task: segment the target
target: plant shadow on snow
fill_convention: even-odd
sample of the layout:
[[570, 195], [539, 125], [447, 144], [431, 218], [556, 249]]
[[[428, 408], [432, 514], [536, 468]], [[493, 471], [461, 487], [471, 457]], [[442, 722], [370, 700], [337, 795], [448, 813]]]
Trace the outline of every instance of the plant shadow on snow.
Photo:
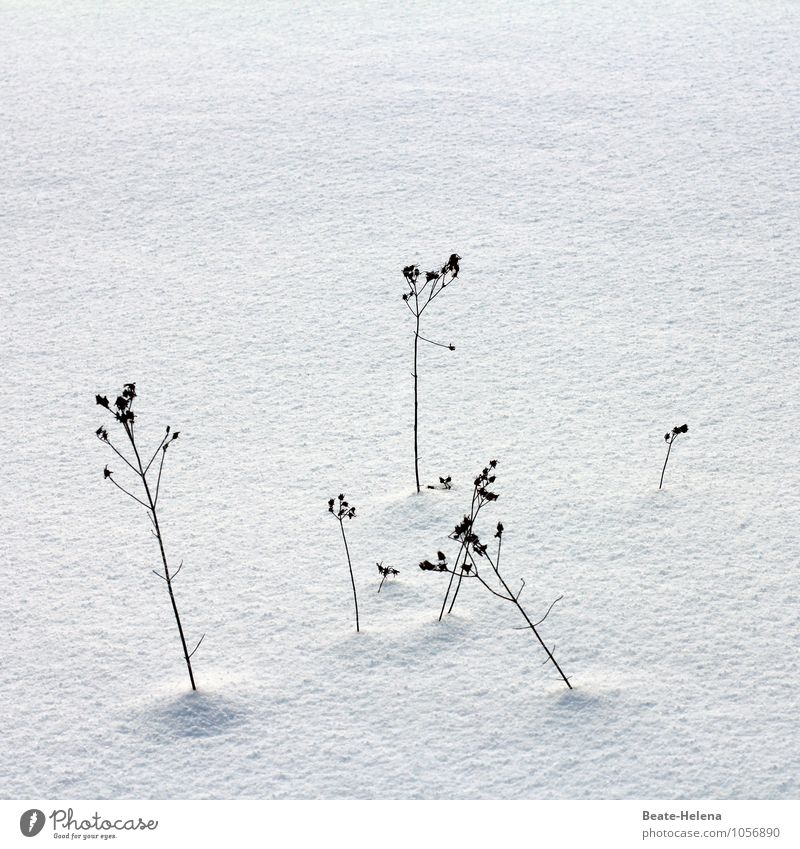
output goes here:
[[421, 493], [410, 492], [406, 489], [383, 493], [372, 501], [370, 509], [375, 519], [382, 516], [386, 520], [396, 523], [402, 521], [407, 530], [421, 529], [426, 530], [439, 518], [436, 514], [440, 510], [444, 513], [453, 502], [463, 497], [462, 488], [453, 484], [449, 489], [423, 489]]
[[218, 694], [198, 690], [162, 700], [154, 707], [145, 708], [137, 725], [147, 729], [149, 734], [155, 729], [159, 736], [179, 738], [204, 738], [222, 735], [240, 727], [247, 721], [248, 711], [244, 705], [235, 700]]
[[553, 705], [553, 711], [558, 714], [565, 716], [578, 713], [593, 712], [604, 707], [608, 701], [599, 694], [587, 692], [583, 692], [578, 689], [573, 689], [559, 694]]
[[587, 671], [582, 680], [576, 679], [576, 687], [572, 690], [556, 692], [556, 681], [547, 689], [555, 697], [549, 701], [549, 712], [555, 718], [568, 723], [572, 718], [579, 722], [584, 722], [593, 718], [604, 721], [614, 716], [635, 714], [639, 710], [652, 708], [655, 704], [652, 698], [637, 696], [627, 692], [613, 671], [606, 671], [593, 673]]
[[[396, 667], [401, 670], [417, 664], [436, 664], [449, 657], [459, 655], [462, 651], [463, 641], [469, 638], [473, 623], [468, 617], [451, 617], [448, 621], [439, 623], [434, 615], [425, 614], [399, 626], [376, 627], [341, 636], [322, 649], [322, 658], [352, 670], [377, 668], [389, 669]], [[387, 640], [391, 641], [392, 651], [387, 653]]]

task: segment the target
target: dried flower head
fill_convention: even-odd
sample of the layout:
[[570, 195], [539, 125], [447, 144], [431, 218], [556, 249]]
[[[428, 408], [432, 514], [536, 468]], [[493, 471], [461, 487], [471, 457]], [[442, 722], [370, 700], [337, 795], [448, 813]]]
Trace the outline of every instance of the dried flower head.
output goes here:
[[338, 507], [336, 503], [336, 499], [332, 498], [328, 500], [328, 511], [337, 519], [341, 522], [346, 518], [351, 519], [355, 517], [356, 513], [356, 508], [350, 505], [343, 493], [338, 495]]

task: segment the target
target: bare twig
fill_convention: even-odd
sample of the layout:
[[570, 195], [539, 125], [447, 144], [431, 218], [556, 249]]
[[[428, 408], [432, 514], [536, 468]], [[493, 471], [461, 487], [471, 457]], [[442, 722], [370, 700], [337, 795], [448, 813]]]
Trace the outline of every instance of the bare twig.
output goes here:
[[154, 452], [150, 460], [144, 470], [144, 474], [146, 474], [156, 457], [158, 453], [162, 448], [170, 435], [170, 430], [171, 429], [167, 428], [167, 432], [161, 442], [157, 448]]
[[189, 653], [189, 658], [191, 658], [197, 650], [204, 639], [206, 635], [204, 634], [203, 634], [193, 650]]
[[113, 444], [108, 438], [104, 440], [100, 440], [106, 442], [113, 451], [138, 475], [139, 473], [138, 471], [129, 461]]
[[418, 334], [418, 338], [435, 346], [442, 347], [454, 351], [455, 347], [451, 344], [446, 344], [433, 341], [426, 338]]
[[553, 601], [544, 616], [537, 622], [533, 624], [536, 626], [542, 624], [546, 619], [553, 608], [559, 601], [563, 599], [563, 594]]
[[160, 489], [160, 484], [166, 452], [166, 446], [161, 448], [162, 454], [157, 480], [154, 504], [157, 503], [159, 495]]
[[146, 503], [134, 495], [126, 489], [116, 482], [116, 481], [113, 477], [109, 475], [108, 479], [120, 490], [125, 494], [144, 507], [149, 510], [150, 506]]

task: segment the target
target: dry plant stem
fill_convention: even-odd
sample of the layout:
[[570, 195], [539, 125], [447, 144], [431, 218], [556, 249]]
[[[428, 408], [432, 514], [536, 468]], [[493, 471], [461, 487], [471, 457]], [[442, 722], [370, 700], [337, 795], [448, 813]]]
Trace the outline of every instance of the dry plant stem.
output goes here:
[[360, 631], [358, 606], [357, 601], [356, 589], [349, 550], [343, 525], [343, 518], [338, 518], [345, 548], [351, 580], [354, 598], [355, 613], [356, 619], [356, 629], [358, 633]]
[[[495, 480], [495, 476], [490, 470], [496, 467], [497, 461], [492, 459], [475, 480], [475, 486], [470, 514], [464, 516], [449, 535], [450, 539], [462, 542], [452, 568], [447, 565], [446, 555], [438, 550], [436, 563], [425, 559], [418, 564], [421, 570], [432, 572], [450, 572], [445, 603], [448, 597], [453, 579], [458, 574], [457, 592], [464, 578], [474, 578], [493, 595], [514, 605], [527, 624], [546, 653], [547, 657], [544, 663], [551, 662], [568, 688], [572, 690], [572, 685], [555, 658], [554, 653], [546, 644], [537, 630], [537, 626], [543, 623], [556, 603], [561, 600], [561, 596], [555, 600], [542, 618], [536, 622], [532, 621], [519, 601], [521, 594], [525, 587], [525, 581], [521, 578], [521, 585], [516, 594], [511, 590], [499, 570], [504, 528], [502, 522], [498, 522], [495, 536], [498, 540], [496, 560], [492, 559], [487, 550], [487, 545], [482, 543], [474, 528], [476, 519], [483, 505], [498, 498], [498, 494], [487, 489]], [[487, 582], [480, 573], [478, 560], [489, 562], [495, 576], [492, 582], [496, 586], [498, 582], [501, 589], [496, 589]]]
[[668, 449], [661, 475], [659, 489], [661, 489], [663, 485], [663, 481], [665, 472], [671, 449], [672, 444], [676, 438], [674, 433], [668, 442]]
[[[200, 644], [196, 646], [192, 653], [189, 653], [177, 606], [172, 587], [172, 578], [169, 569], [156, 510], [156, 500], [152, 497], [140, 456], [135, 442], [132, 423], [122, 422], [123, 426], [131, 444], [137, 461], [138, 468], [137, 472], [143, 483], [148, 504], [147, 506], [151, 514], [164, 568], [164, 575], [168, 588], [171, 603], [179, 632], [185, 660], [193, 692], [197, 689], [194, 678], [191, 662], [191, 656]], [[162, 441], [162, 457], [161, 466], [163, 469], [164, 454]], [[161, 469], [159, 468], [159, 483]]]
[[[553, 663], [562, 679], [569, 689], [573, 689], [572, 685], [556, 660], [554, 656], [541, 637], [535, 626], [521, 605], [518, 600], [518, 594], [514, 595], [501, 575], [497, 566], [492, 560], [487, 551], [484, 555], [490, 564], [496, 576], [507, 594], [507, 596], [503, 596], [493, 591], [498, 596], [512, 602], [517, 608], [525, 620], [535, 636], [548, 655], [549, 660]], [[477, 565], [470, 553], [470, 557], [477, 571]], [[491, 590], [491, 588], [478, 576], [482, 583]]]
[[[438, 621], [442, 620], [444, 614], [444, 610], [452, 587], [453, 579], [456, 573], [455, 570], [459, 568], [459, 561], [464, 550], [466, 543], [463, 539], [462, 544], [456, 557], [453, 570], [448, 584], [439, 617]], [[463, 570], [459, 571], [459, 578], [454, 596], [449, 609], [448, 608], [448, 615], [451, 611], [460, 587]], [[470, 514], [470, 521], [474, 520], [475, 499], [477, 492], [477, 485], [473, 492]]]
[[416, 317], [416, 324], [414, 342], [414, 361], [413, 365], [414, 387], [414, 447], [415, 473], [417, 493], [421, 491], [419, 475], [418, 438], [418, 343], [419, 339], [420, 315], [417, 293], [415, 293], [416, 309], [415, 313]]
[[[485, 581], [478, 571], [478, 565], [471, 552], [467, 551], [467, 555], [473, 565], [469, 572], [464, 572], [463, 567], [458, 574], [462, 578], [476, 578], [490, 593], [501, 599], [513, 603], [524, 618], [527, 624], [524, 628], [530, 628], [547, 655], [547, 659], [554, 664], [562, 679], [569, 689], [573, 688], [568, 678], [563, 671], [551, 651], [545, 643], [537, 630], [536, 626], [544, 621], [552, 608], [561, 598], [556, 599], [551, 605], [544, 617], [536, 623], [532, 622], [518, 600], [520, 592], [514, 595], [500, 574], [496, 565], [486, 552], [484, 555], [492, 567], [506, 594], [498, 592]], [[455, 569], [444, 569], [453, 577], [456, 573]], [[500, 549], [498, 545], [498, 555]]]
[[[476, 509], [475, 501], [477, 493], [477, 485], [473, 493], [470, 515], [470, 522], [473, 524], [483, 504], [480, 499]], [[447, 612], [449, 616], [452, 611], [458, 594], [460, 589], [463, 576], [463, 567], [459, 573], [458, 580], [454, 594]], [[457, 566], [460, 557], [465, 547], [465, 543], [462, 541], [462, 546], [457, 556], [455, 565]], [[449, 595], [450, 586], [448, 586], [448, 593]], [[445, 598], [445, 604], [447, 599], [447, 594]], [[440, 618], [441, 621], [441, 613]]]
[[[414, 446], [415, 478], [417, 494], [421, 492], [419, 472], [418, 417], [418, 344], [420, 339], [433, 345], [454, 350], [453, 346], [440, 343], [425, 338], [420, 335], [420, 323], [421, 315], [427, 307], [443, 290], [450, 283], [455, 279], [454, 275], [458, 269], [450, 271], [450, 281], [447, 280], [447, 271], [443, 272], [440, 278], [433, 281], [425, 297], [425, 291], [431, 281], [427, 281], [418, 289], [415, 281], [408, 281], [410, 292], [403, 297], [406, 305], [415, 318], [413, 365], [414, 391]], [[414, 300], [414, 307], [408, 302], [411, 295]]]
[[571, 684], [568, 678], [563, 671], [550, 650], [545, 643], [539, 634], [534, 624], [518, 601], [518, 598], [512, 594], [504, 580], [497, 569], [489, 558], [487, 553], [487, 558], [494, 569], [495, 573], [513, 602], [525, 620], [539, 642], [546, 652], [549, 658], [556, 668], [559, 674], [569, 689], [573, 689]]

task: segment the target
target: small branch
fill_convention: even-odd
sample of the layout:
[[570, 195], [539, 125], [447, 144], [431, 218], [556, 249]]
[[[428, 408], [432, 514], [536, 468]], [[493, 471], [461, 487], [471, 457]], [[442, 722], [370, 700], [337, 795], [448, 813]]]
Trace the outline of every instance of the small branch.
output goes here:
[[563, 594], [556, 599], [552, 603], [548, 609], [545, 615], [538, 622], [534, 623], [534, 626], [537, 626], [544, 622], [547, 617], [557, 602], [563, 599]]
[[128, 491], [114, 480], [113, 476], [109, 475], [109, 480], [119, 489], [135, 501], [144, 506], [147, 510], [151, 509], [149, 505], [144, 502]]
[[[477, 564], [474, 559], [472, 553], [467, 550], [468, 555], [473, 564], [474, 571], [474, 575], [486, 589], [499, 598], [511, 602], [515, 602], [515, 597], [509, 592], [508, 596], [498, 592], [487, 583], [477, 571]], [[464, 573], [465, 578], [472, 573]]]
[[420, 334], [417, 334], [418, 338], [433, 345], [445, 348], [451, 350], [455, 350], [455, 347], [451, 344], [439, 343], [421, 336]]
[[154, 570], [150, 570], [154, 573], [153, 574], [160, 578], [166, 582], [167, 580], [165, 577], [158, 572]]
[[[423, 296], [425, 290], [431, 281], [426, 280], [420, 289], [414, 289], [415, 298], [418, 299]], [[431, 299], [429, 294], [428, 301]], [[435, 280], [434, 285], [435, 287]]]
[[[525, 586], [525, 582], [524, 578], [521, 578], [521, 585], [520, 589], [516, 595], [514, 599], [518, 600]], [[535, 623], [538, 624], [540, 623]]]
[[171, 577], [170, 580], [173, 581], [175, 580], [181, 570], [183, 565], [183, 561], [182, 560], [178, 568], [175, 572]]
[[445, 279], [447, 275], [443, 275], [439, 280], [441, 285], [440, 284], [437, 290], [435, 286], [431, 291], [420, 312], [421, 313], [443, 290], [454, 278], [448, 281]]
[[145, 468], [144, 469], [144, 474], [146, 474], [156, 457], [159, 451], [164, 445], [171, 433], [167, 432]]
[[166, 446], [160, 450], [162, 450], [162, 456], [157, 480], [155, 496], [154, 497], [154, 505], [157, 504], [159, 493], [161, 476], [163, 468], [165, 458], [166, 450]]
[[138, 469], [131, 464], [128, 460], [113, 444], [109, 439], [104, 439], [103, 442], [107, 443], [116, 454], [138, 475], [140, 474]]
[[197, 650], [204, 639], [205, 635], [204, 633], [202, 636], [191, 653], [190, 652], [188, 656], [190, 659]]

